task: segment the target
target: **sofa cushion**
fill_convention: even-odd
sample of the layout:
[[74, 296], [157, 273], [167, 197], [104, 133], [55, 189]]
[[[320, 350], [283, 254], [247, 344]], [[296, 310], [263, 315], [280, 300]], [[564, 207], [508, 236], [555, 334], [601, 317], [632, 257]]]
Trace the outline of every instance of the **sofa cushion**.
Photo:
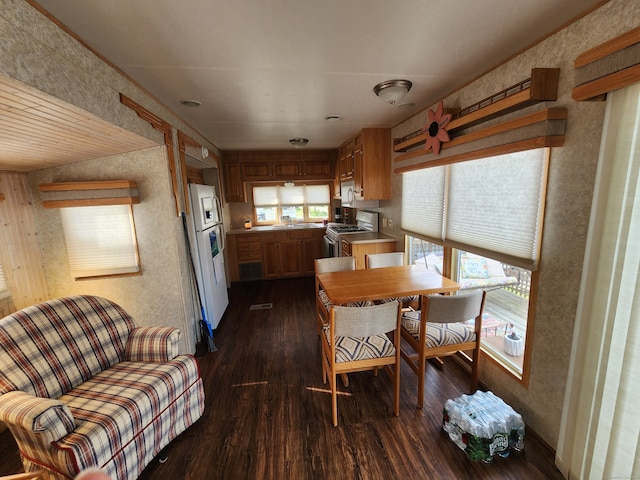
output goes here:
[[52, 300], [26, 308], [2, 319], [0, 325], [0, 394], [16, 390], [20, 390], [39, 397], [56, 398], [91, 378], [100, 372], [121, 361], [124, 356], [126, 342], [130, 332], [135, 326], [130, 316], [116, 304], [103, 298], [90, 296], [76, 296]]
[[[116, 469], [116, 478], [136, 478], [139, 468], [158, 453], [159, 439], [169, 440], [200, 417], [204, 398], [186, 403], [179, 399], [190, 387], [200, 382], [197, 364], [192, 356], [182, 355], [171, 361], [160, 364], [156, 363], [122, 362], [102, 372], [58, 399], [66, 403], [76, 422], [76, 429], [56, 443], [63, 464], [68, 465], [70, 473], [91, 466], [103, 466], [110, 462]], [[162, 415], [168, 415], [161, 423], [157, 419]], [[193, 391], [202, 393], [202, 388]]]

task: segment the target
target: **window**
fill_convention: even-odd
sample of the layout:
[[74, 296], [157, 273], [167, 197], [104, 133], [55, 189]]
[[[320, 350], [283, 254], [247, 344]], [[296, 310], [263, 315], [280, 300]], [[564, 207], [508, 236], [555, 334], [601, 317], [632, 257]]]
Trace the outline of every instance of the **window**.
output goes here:
[[[402, 228], [407, 231], [406, 251], [411, 263], [421, 264], [459, 282], [463, 289], [482, 288], [487, 291], [484, 318], [487, 327], [483, 329], [483, 351], [526, 384], [529, 376], [525, 369], [525, 341], [530, 339], [533, 329], [533, 319], [529, 317], [529, 290], [537, 268], [540, 246], [549, 155], [548, 149], [538, 149], [403, 173], [402, 216]], [[504, 338], [512, 333], [513, 342]]]
[[318, 222], [329, 218], [330, 195], [329, 186], [325, 185], [311, 185], [287, 187], [279, 186], [259, 186], [253, 187], [254, 214], [256, 224], [262, 224], [279, 223], [281, 216], [288, 216], [292, 221], [307, 222]]
[[140, 269], [136, 238], [131, 205], [113, 205], [111, 206], [72, 207], [61, 209], [62, 218], [71, 275], [75, 278], [82, 278], [139, 273]]

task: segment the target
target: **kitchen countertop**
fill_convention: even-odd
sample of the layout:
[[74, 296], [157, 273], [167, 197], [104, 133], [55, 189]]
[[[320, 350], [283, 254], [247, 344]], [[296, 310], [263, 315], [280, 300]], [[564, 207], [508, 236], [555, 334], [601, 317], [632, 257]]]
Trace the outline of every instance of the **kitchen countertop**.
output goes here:
[[390, 242], [394, 242], [398, 240], [394, 237], [380, 232], [366, 232], [362, 233], [350, 233], [341, 237], [341, 240], [346, 240], [352, 244], [365, 243]]
[[326, 226], [321, 223], [315, 223], [311, 224], [307, 223], [302, 225], [296, 224], [292, 224], [292, 226], [255, 226], [249, 229], [242, 228], [232, 229], [227, 232], [229, 234], [242, 234], [249, 233], [272, 232], [278, 232], [282, 231], [284, 232], [294, 230], [313, 230], [326, 229]]

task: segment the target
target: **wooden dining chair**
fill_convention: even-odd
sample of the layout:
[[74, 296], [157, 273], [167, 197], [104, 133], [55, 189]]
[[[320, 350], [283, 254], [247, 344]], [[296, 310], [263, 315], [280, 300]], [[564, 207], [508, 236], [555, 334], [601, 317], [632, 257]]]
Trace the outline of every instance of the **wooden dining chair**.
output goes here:
[[[318, 279], [318, 274], [323, 273], [343, 271], [356, 269], [355, 258], [350, 256], [344, 257], [333, 257], [318, 259], [314, 260], [315, 279], [316, 311], [318, 334], [322, 333], [322, 329], [329, 321], [329, 314], [332, 304], [325, 292], [321, 289]], [[349, 306], [363, 306], [372, 305], [372, 301], [359, 303], [349, 304]]]
[[[482, 315], [486, 294], [483, 289], [454, 295], [430, 295], [422, 297], [422, 307], [420, 311], [402, 313], [401, 330], [402, 337], [413, 351], [402, 350], [401, 354], [418, 377], [418, 407], [423, 408], [426, 359], [431, 358], [442, 357], [461, 352], [472, 350], [470, 393], [474, 393], [477, 388], [479, 375], [480, 343], [482, 323]], [[476, 320], [474, 326], [463, 323], [472, 319]]]
[[[399, 302], [363, 307], [347, 307], [333, 306], [330, 311], [329, 324], [324, 328], [322, 337], [322, 364], [323, 384], [329, 380], [332, 396], [332, 413], [333, 425], [337, 427], [337, 376], [345, 373], [379, 369], [383, 366], [392, 379], [394, 386], [394, 415], [399, 416], [400, 370], [400, 330], [401, 310]], [[392, 339], [387, 335], [392, 331]]]
[[[388, 253], [369, 254], [365, 256], [365, 268], [381, 268], [405, 265], [405, 259], [404, 252], [386, 252]], [[404, 308], [417, 309], [419, 306], [419, 296], [414, 295], [398, 298], [381, 299], [376, 303], [385, 303], [395, 301], [399, 301]]]

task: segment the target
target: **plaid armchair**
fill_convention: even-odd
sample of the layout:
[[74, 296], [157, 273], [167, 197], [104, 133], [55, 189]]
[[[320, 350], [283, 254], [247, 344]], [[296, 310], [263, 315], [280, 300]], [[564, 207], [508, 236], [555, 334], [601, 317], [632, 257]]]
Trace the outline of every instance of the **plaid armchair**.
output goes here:
[[136, 479], [148, 463], [172, 440], [200, 417], [204, 408], [204, 392], [196, 361], [191, 355], [178, 355], [179, 330], [171, 327], [136, 327], [132, 318], [117, 305], [103, 298], [92, 296], [77, 296], [51, 300], [22, 310], [0, 320], [0, 420], [8, 426], [18, 444], [25, 471], [45, 470], [44, 479], [71, 479], [81, 470], [94, 466], [102, 468], [116, 480]]

